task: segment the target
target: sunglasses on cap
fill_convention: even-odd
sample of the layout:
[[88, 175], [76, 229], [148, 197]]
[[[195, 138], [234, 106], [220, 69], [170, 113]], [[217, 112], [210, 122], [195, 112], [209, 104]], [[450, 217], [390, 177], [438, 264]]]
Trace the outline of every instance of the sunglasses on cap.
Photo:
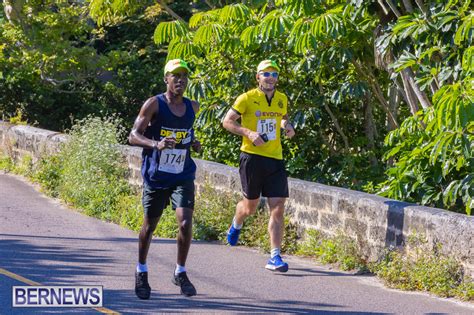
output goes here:
[[265, 77], [270, 77], [270, 76], [274, 78], [277, 78], [278, 76], [278, 72], [261, 72], [259, 73]]

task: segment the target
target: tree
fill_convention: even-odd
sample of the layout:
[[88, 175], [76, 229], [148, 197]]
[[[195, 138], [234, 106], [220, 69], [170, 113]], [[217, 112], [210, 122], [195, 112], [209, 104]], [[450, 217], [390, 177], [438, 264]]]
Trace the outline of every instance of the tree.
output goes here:
[[[98, 27], [88, 15], [89, 6], [84, 3], [70, 3], [62, 1], [24, 2], [17, 0], [3, 3], [7, 12], [18, 12], [15, 16], [11, 14], [0, 20], [0, 118], [7, 119], [12, 116], [19, 110], [30, 123], [36, 123], [45, 128], [60, 131], [70, 127], [73, 119], [80, 119], [92, 113], [101, 117], [118, 112], [130, 126], [140, 106], [147, 97], [163, 89], [164, 83], [156, 78], [162, 74], [161, 68], [165, 57], [165, 52], [155, 49], [151, 40], [155, 25], [162, 16], [161, 12], [139, 10], [136, 15], [128, 17], [117, 24]], [[13, 11], [9, 6], [18, 8]]]

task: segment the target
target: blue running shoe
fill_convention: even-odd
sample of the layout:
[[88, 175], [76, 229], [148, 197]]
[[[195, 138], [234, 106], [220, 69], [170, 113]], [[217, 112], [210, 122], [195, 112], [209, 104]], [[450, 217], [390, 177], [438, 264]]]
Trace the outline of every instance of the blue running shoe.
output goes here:
[[235, 229], [232, 224], [228, 230], [227, 237], [227, 242], [232, 246], [236, 246], [238, 241], [241, 230], [242, 229]]
[[272, 271], [287, 272], [288, 270], [288, 264], [282, 261], [282, 259], [280, 255], [278, 255], [273, 258], [271, 258], [269, 259], [265, 268]]

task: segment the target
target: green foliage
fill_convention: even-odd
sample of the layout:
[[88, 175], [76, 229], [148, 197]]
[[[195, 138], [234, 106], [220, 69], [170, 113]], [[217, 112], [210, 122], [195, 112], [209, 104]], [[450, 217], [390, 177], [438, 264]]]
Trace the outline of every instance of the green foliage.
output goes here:
[[[161, 22], [156, 29], [155, 36], [160, 44], [169, 37], [169, 58], [185, 58], [193, 65], [192, 80], [188, 90], [189, 95], [199, 100], [202, 108], [197, 121], [198, 133], [204, 145], [203, 158], [234, 165], [238, 162], [238, 144], [241, 140], [227, 133], [220, 125], [221, 120], [238, 95], [256, 86], [255, 69], [260, 60], [270, 58], [277, 60], [282, 68], [278, 88], [288, 94], [290, 99], [290, 114], [297, 128], [297, 137], [291, 141], [284, 141], [284, 153], [291, 176], [342, 186], [357, 188], [362, 186], [367, 180], [377, 178], [381, 173], [381, 164], [367, 163], [366, 159], [381, 156], [382, 137], [367, 141], [363, 125], [373, 124], [375, 128], [383, 128], [384, 116], [378, 107], [373, 108], [374, 116], [368, 121], [359, 118], [368, 102], [378, 103], [368, 92], [368, 83], [359, 81], [365, 78], [357, 75], [350, 61], [362, 59], [362, 64], [371, 53], [370, 27], [360, 27], [356, 24], [362, 19], [374, 19], [364, 11], [358, 15], [342, 6], [342, 2], [334, 1], [322, 7], [312, 1], [277, 1], [274, 8], [260, 3], [232, 4], [206, 11], [196, 12], [190, 19], [185, 33], [181, 35], [170, 25], [177, 22]], [[343, 138], [349, 134], [354, 135], [346, 145]], [[335, 126], [336, 122], [343, 132], [340, 133]]]
[[346, 270], [361, 269], [365, 267], [364, 261], [362, 259], [357, 246], [354, 241], [341, 233], [340, 233], [334, 237], [324, 237], [318, 230], [308, 229], [306, 233], [304, 240], [300, 245], [298, 249], [297, 254], [316, 258], [323, 263], [337, 263], [342, 270]]
[[128, 193], [129, 189], [125, 176], [126, 171], [124, 159], [117, 146], [125, 135], [125, 131], [121, 126], [121, 120], [114, 118], [103, 119], [90, 117], [76, 123], [70, 131], [70, 139], [65, 145], [60, 154], [63, 165], [59, 189], [59, 195], [66, 201], [85, 210], [89, 214], [109, 219], [110, 212], [115, 206], [120, 195]]
[[2, 170], [6, 172], [9, 172], [13, 170], [14, 164], [10, 156], [7, 154], [0, 153], [0, 170]]
[[120, 195], [117, 200], [116, 207], [115, 211], [113, 211], [112, 221], [115, 222], [132, 230], [138, 232], [141, 228], [143, 220], [143, 210], [141, 202], [141, 195], [136, 193], [130, 192], [132, 193]]
[[63, 172], [64, 165], [61, 160], [61, 155], [57, 154], [57, 155], [44, 156], [37, 163], [35, 172], [32, 177], [33, 180], [41, 185], [42, 188], [45, 193], [53, 197], [58, 197], [59, 193], [59, 188], [61, 184], [61, 179]]
[[[27, 17], [23, 16], [18, 23], [10, 23], [5, 19], [0, 19], [0, 116], [5, 117], [15, 116], [18, 111], [22, 111], [23, 119], [48, 129], [62, 131], [70, 127], [74, 119], [81, 119], [90, 114], [105, 116], [112, 113], [117, 113], [123, 118], [126, 125], [131, 126], [140, 106], [145, 99], [163, 89], [163, 81], [157, 80], [162, 74], [161, 69], [165, 54], [155, 49], [150, 39], [154, 30], [153, 22], [162, 17], [161, 15], [148, 15], [146, 19], [140, 19], [143, 8], [130, 17], [121, 19], [119, 25], [106, 24], [101, 28], [96, 26], [87, 16], [88, 7], [86, 3], [70, 3], [62, 1], [49, 0], [44, 2], [25, 2], [23, 12], [30, 12]], [[0, 18], [5, 13], [1, 9]]]
[[14, 167], [12, 168], [12, 172], [16, 174], [23, 175], [26, 177], [31, 177], [33, 173], [33, 159], [31, 155], [27, 154], [26, 154], [24, 155], [23, 155], [19, 162], [14, 164]]
[[391, 147], [385, 156], [386, 159], [393, 158], [395, 163], [393, 167], [387, 171], [388, 179], [381, 191], [381, 195], [396, 199], [417, 202], [431, 206], [442, 207], [470, 214], [474, 206], [474, 105], [474, 94], [470, 83], [444, 86], [434, 96], [434, 106], [405, 121], [400, 128], [390, 133], [386, 139], [386, 144]]
[[464, 300], [474, 300], [474, 282], [468, 277], [463, 275], [462, 268], [458, 262], [451, 258], [439, 254], [438, 251], [427, 250], [422, 247], [417, 247], [413, 256], [405, 255], [401, 252], [397, 250], [388, 251], [382, 260], [375, 264], [371, 268], [377, 275], [383, 279], [386, 285], [403, 290], [409, 290], [428, 291], [443, 297], [451, 297], [455, 296]]
[[48, 194], [62, 199], [73, 206], [83, 209], [87, 214], [108, 220], [114, 220], [114, 211], [119, 203], [124, 203], [123, 197], [131, 192], [125, 177], [126, 170], [123, 157], [118, 147], [121, 138], [124, 134], [120, 120], [115, 118], [102, 119], [90, 117], [76, 123], [69, 133], [70, 138], [58, 154], [43, 157], [32, 172], [31, 159], [23, 159], [19, 167], [15, 167], [20, 174], [31, 176], [33, 180], [39, 182]]
[[24, 115], [21, 109], [17, 109], [16, 113], [14, 116], [10, 117], [7, 119], [9, 123], [16, 125], [26, 125], [29, 123], [24, 119]]

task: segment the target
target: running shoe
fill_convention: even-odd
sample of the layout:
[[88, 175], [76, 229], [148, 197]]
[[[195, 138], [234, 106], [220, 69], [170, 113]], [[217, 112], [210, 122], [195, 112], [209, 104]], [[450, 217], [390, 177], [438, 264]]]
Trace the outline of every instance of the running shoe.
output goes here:
[[287, 272], [288, 270], [288, 264], [284, 262], [283, 261], [280, 255], [278, 255], [274, 257], [269, 259], [265, 267], [267, 269], [272, 271]]
[[136, 272], [135, 275], [135, 281], [136, 279], [135, 288], [135, 292], [138, 298], [143, 299], [148, 299], [150, 298], [151, 288], [149, 285], [148, 280], [148, 272]]
[[177, 274], [175, 274], [172, 279], [172, 283], [173, 283], [181, 288], [181, 294], [182, 294], [189, 297], [189, 296], [193, 296], [197, 294], [196, 290], [194, 286], [190, 281], [187, 276], [186, 272], [182, 272]]
[[236, 246], [238, 242], [239, 237], [241, 230], [242, 229], [235, 229], [231, 223], [231, 225], [227, 234], [227, 240], [228, 244], [232, 246]]

